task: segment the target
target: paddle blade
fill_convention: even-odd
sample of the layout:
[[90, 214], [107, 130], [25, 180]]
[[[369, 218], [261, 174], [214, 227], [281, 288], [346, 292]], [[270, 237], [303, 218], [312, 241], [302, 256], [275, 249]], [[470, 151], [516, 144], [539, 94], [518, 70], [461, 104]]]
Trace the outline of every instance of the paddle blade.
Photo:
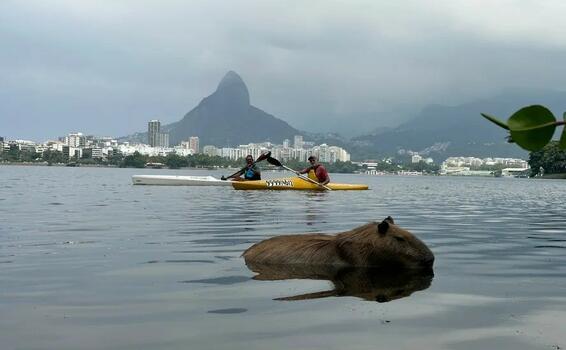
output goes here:
[[266, 152], [268, 153], [262, 154], [260, 155], [255, 162], [259, 162], [269, 158], [271, 154], [271, 151]]
[[276, 166], [281, 167], [282, 167], [282, 166], [281, 162], [274, 158], [270, 157], [267, 158], [268, 163], [269, 163]]

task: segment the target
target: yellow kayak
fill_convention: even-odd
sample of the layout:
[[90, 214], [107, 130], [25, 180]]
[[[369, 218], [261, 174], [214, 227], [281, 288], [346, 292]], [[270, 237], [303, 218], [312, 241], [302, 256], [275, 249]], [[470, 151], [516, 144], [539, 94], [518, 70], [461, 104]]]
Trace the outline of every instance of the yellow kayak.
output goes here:
[[[315, 184], [302, 179], [298, 177], [291, 177], [289, 178], [284, 178], [263, 180], [241, 181], [235, 181], [231, 183], [233, 187], [238, 190], [325, 190], [324, 188]], [[333, 190], [367, 190], [369, 185], [361, 184], [350, 184], [332, 183], [332, 182], [325, 185]]]

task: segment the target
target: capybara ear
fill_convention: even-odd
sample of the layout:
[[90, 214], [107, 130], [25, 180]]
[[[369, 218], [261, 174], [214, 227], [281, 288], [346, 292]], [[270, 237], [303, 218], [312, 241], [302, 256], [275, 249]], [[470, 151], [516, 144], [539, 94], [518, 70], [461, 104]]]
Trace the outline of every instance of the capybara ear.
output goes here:
[[383, 220], [386, 221], [390, 223], [390, 224], [394, 224], [394, 221], [392, 217], [390, 216], [389, 216]]
[[389, 222], [385, 220], [378, 224], [378, 232], [383, 235], [386, 234], [387, 231], [389, 227]]

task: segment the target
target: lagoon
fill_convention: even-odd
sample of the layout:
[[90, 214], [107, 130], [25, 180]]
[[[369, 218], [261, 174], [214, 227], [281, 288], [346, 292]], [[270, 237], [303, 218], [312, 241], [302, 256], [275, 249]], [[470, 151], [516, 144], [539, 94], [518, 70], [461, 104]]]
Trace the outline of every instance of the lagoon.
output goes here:
[[[566, 347], [566, 210], [566, 181], [501, 178], [348, 175], [330, 174], [336, 182], [369, 183], [370, 191], [318, 192], [235, 191], [229, 187], [192, 187], [132, 186], [132, 174], [223, 175], [222, 171], [0, 166], [0, 341], [3, 349], [444, 349], [556, 349]], [[391, 215], [399, 225], [423, 239], [435, 254], [434, 277], [423, 284], [393, 283], [400, 297], [387, 302], [370, 301], [350, 295], [301, 300], [274, 300], [334, 289], [329, 281], [296, 279], [276, 281], [256, 281], [240, 255], [249, 245], [277, 234], [344, 231], [373, 220], [380, 220]], [[265, 172], [264, 177], [279, 177], [287, 174]]]

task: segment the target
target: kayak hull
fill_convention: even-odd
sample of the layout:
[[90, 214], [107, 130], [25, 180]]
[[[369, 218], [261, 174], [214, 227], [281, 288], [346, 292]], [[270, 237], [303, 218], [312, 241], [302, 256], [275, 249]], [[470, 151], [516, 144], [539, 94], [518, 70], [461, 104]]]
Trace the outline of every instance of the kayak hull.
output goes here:
[[156, 185], [179, 186], [230, 186], [233, 181], [227, 181], [221, 180], [212, 176], [182, 176], [160, 175], [132, 175], [132, 181], [134, 185]]
[[[284, 178], [263, 180], [243, 181], [235, 181], [231, 183], [234, 188], [238, 190], [320, 190], [324, 191], [324, 188], [315, 184], [297, 177], [291, 177], [289, 178]], [[353, 184], [331, 183], [325, 185], [333, 190], [367, 190], [369, 185], [361, 184]]]

